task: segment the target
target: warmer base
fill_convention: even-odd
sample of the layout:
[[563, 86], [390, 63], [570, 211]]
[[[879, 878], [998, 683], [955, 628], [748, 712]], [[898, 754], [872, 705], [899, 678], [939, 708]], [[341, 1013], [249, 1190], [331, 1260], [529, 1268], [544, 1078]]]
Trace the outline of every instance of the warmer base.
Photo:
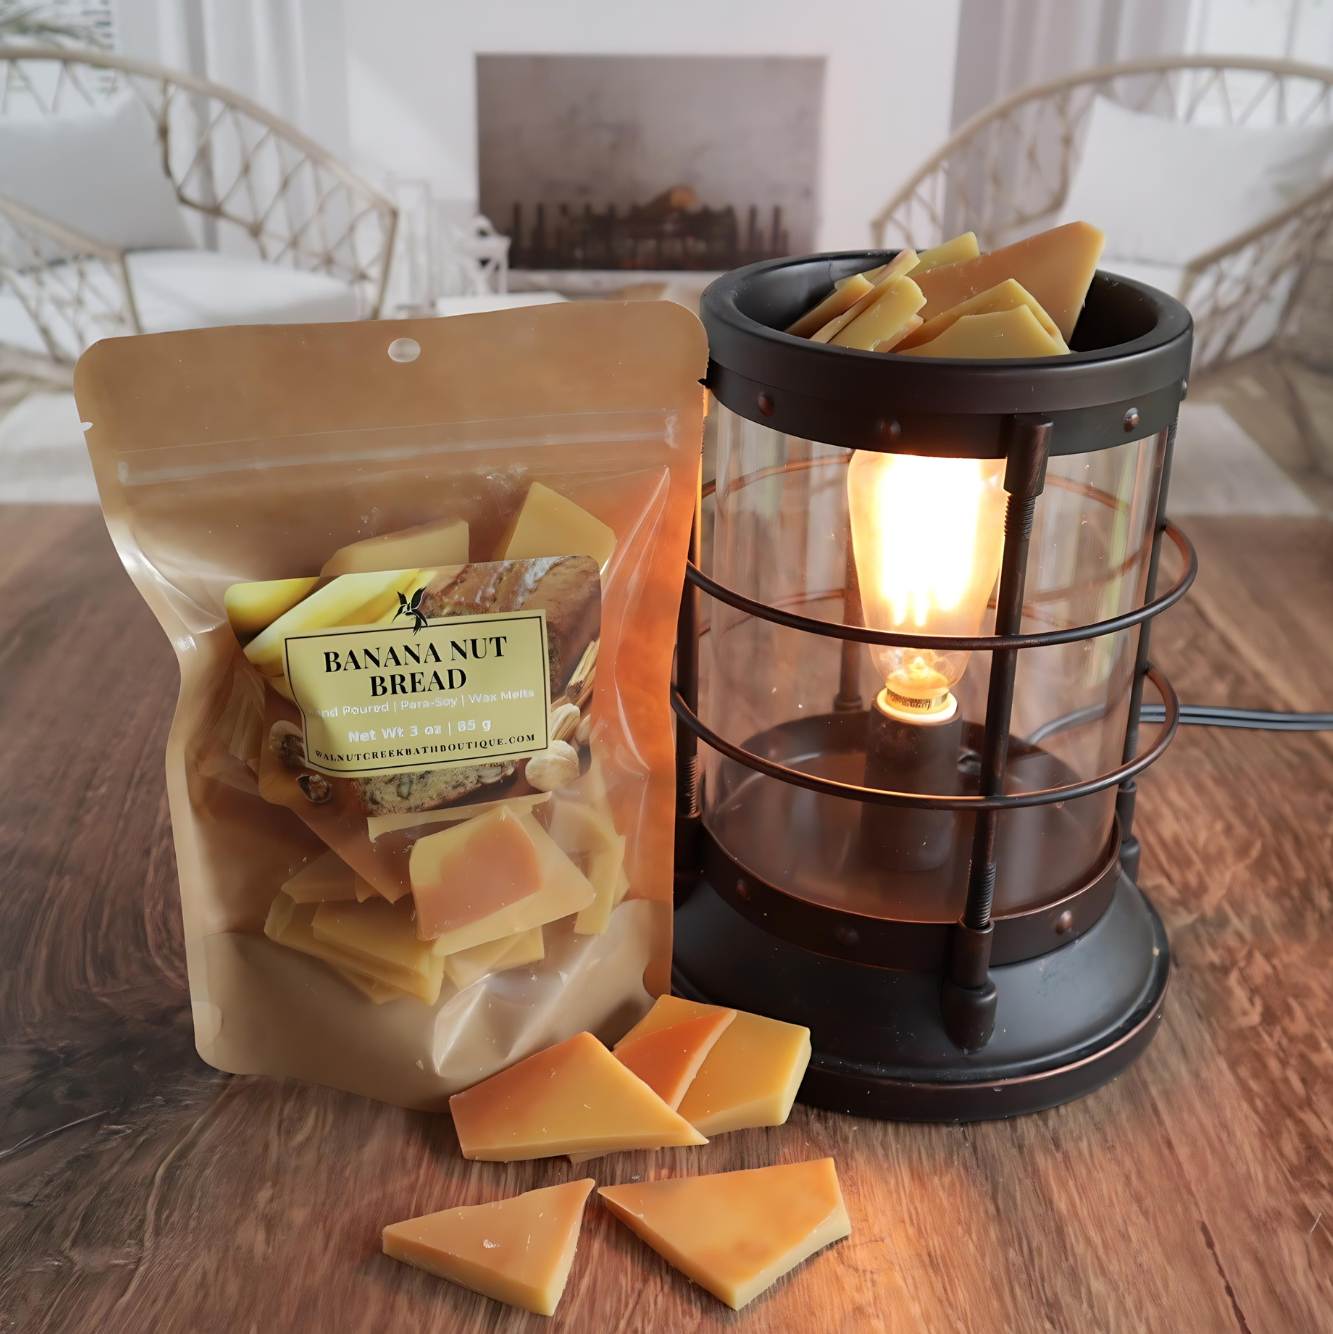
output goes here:
[[1060, 949], [990, 971], [999, 994], [995, 1035], [984, 1049], [968, 1056], [954, 1047], [941, 1024], [939, 972], [889, 971], [819, 956], [774, 937], [744, 919], [703, 882], [675, 913], [674, 989], [682, 996], [763, 1013], [811, 1028], [814, 1053], [798, 1100], [820, 1108], [889, 1120], [951, 1122], [996, 1119], [1042, 1110], [1085, 1096], [1124, 1071], [1150, 1043], [1161, 1021], [1170, 968], [1169, 948], [1162, 923], [1146, 896], [1122, 873], [1108, 910], [1086, 934]]

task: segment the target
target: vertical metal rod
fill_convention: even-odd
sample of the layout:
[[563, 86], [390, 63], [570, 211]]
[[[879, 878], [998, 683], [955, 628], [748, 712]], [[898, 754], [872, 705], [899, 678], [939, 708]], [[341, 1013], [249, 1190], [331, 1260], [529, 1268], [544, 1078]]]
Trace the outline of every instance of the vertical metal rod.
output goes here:
[[[1145, 587], [1144, 602], [1151, 601], [1156, 592], [1162, 543], [1167, 520], [1167, 500], [1177, 426], [1174, 420], [1168, 430], [1159, 473], [1157, 506]], [[1133, 680], [1131, 686], [1126, 735], [1121, 762], [1131, 761], [1138, 749], [1142, 695], [1149, 665], [1150, 635], [1151, 620], [1140, 624]], [[1136, 781], [1131, 778], [1121, 785], [1117, 798], [1121, 837], [1121, 865], [1131, 880], [1137, 877], [1140, 851], [1139, 842], [1132, 834], [1137, 790]]]
[[[996, 875], [995, 852], [999, 812], [986, 810], [977, 812], [966, 902], [961, 920], [955, 926], [942, 1004], [945, 1026], [952, 1040], [964, 1051], [983, 1048], [993, 1032], [997, 992], [989, 977], [992, 932], [991, 915]], [[1021, 631], [1027, 560], [1036, 502], [1044, 487], [1052, 424], [1044, 418], [1024, 415], [1015, 418], [1003, 484], [1008, 496], [995, 628], [996, 635], [1014, 635]], [[1007, 763], [1018, 650], [993, 649], [981, 759], [980, 792], [986, 796], [1002, 793]]]
[[[858, 712], [863, 708], [860, 686], [864, 646], [852, 641], [842, 641], [841, 652], [839, 690], [833, 702], [833, 710], [838, 713]], [[851, 537], [849, 532], [847, 546], [843, 624], [863, 625], [858, 576]]]
[[[995, 634], [1012, 636], [1021, 632], [1027, 560], [1036, 501], [1044, 486], [1051, 423], [1021, 419], [1017, 424], [1003, 484], [1010, 497], [1006, 506], [1004, 547], [997, 599]], [[1017, 649], [996, 649], [992, 655], [980, 773], [980, 793], [985, 797], [1002, 792], [1009, 749], [1012, 703], [1018, 653]], [[984, 930], [990, 920], [995, 878], [994, 850], [998, 811], [978, 811], [967, 899], [963, 920], [972, 930]]]
[[[698, 751], [698, 740], [692, 730], [676, 721], [676, 791], [675, 872], [676, 902], [681, 902], [692, 890], [697, 879], [696, 848], [702, 813], [702, 787]], [[687, 578], [684, 583], [678, 618], [676, 652], [676, 686], [688, 707], [697, 714], [699, 706], [699, 644], [700, 592]], [[702, 524], [702, 462], [696, 484], [694, 512], [689, 543], [689, 559], [698, 568], [701, 564]]]

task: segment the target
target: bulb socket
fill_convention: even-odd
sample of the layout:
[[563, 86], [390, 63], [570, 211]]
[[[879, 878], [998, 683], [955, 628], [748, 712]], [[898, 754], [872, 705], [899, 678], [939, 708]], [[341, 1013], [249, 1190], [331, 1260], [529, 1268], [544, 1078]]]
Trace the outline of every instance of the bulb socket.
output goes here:
[[[954, 795], [960, 781], [958, 768], [963, 722], [955, 697], [949, 692], [932, 712], [901, 713], [887, 691], [882, 691], [870, 711], [867, 727], [865, 785], [883, 790]], [[862, 808], [861, 835], [862, 855], [868, 864], [896, 871], [924, 871], [941, 867], [952, 854], [957, 820], [953, 812], [865, 804]]]
[[925, 699], [902, 696], [886, 685], [875, 699], [875, 710], [890, 718], [919, 725], [932, 726], [946, 723], [957, 715], [957, 701], [952, 692], [947, 690], [941, 695]]

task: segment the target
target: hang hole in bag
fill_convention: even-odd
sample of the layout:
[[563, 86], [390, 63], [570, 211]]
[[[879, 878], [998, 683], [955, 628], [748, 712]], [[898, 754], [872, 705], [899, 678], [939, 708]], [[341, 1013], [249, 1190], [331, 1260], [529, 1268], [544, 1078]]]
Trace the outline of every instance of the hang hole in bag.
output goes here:
[[421, 350], [420, 344], [416, 340], [409, 338], [399, 338], [392, 341], [388, 348], [388, 355], [394, 361], [400, 363], [408, 363], [414, 361], [419, 357]]

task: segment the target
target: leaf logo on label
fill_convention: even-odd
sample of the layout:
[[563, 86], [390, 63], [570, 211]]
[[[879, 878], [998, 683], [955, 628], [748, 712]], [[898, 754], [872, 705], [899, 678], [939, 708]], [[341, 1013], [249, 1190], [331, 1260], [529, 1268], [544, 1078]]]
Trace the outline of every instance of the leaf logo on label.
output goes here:
[[416, 590], [410, 601], [400, 591], [398, 595], [399, 605], [393, 619], [403, 615], [411, 616], [414, 621], [414, 636], [429, 625], [427, 618], [420, 610], [420, 605], [426, 586], [423, 585]]

